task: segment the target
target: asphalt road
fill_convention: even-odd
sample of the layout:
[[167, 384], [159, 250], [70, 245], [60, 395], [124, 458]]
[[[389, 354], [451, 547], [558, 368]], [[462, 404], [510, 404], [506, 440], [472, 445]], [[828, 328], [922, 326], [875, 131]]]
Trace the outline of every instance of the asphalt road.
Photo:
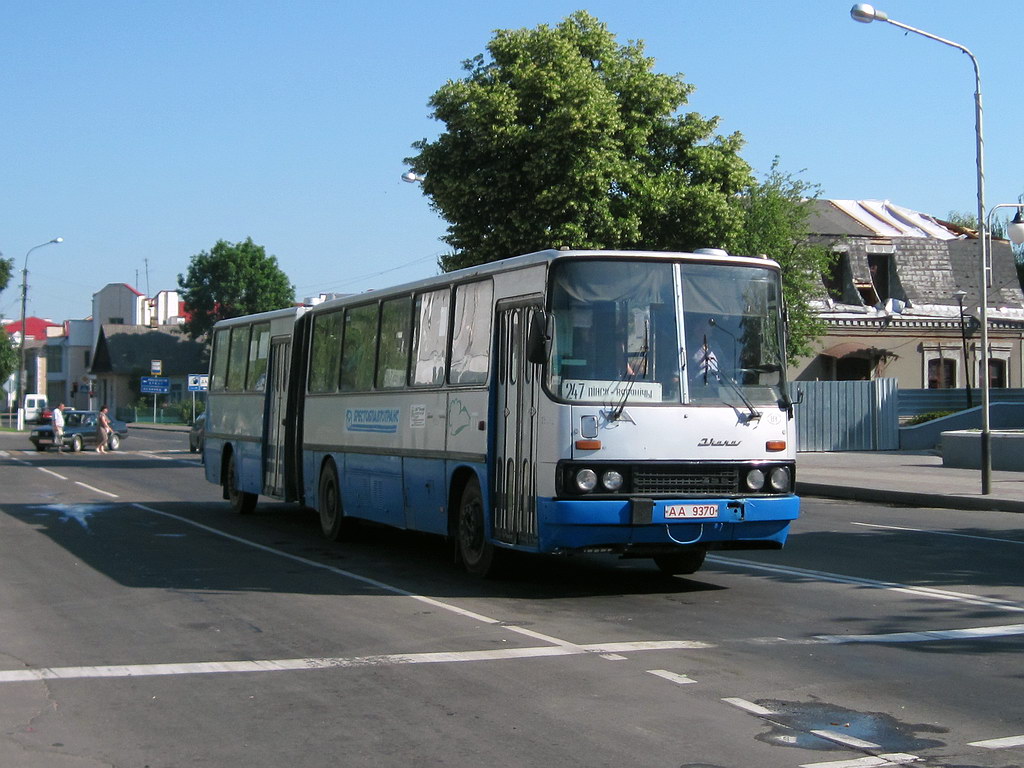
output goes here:
[[110, 455], [35, 453], [23, 435], [0, 433], [0, 761], [2, 768], [229, 766], [310, 768], [324, 766], [656, 766], [696, 768], [847, 768], [908, 763], [961, 768], [1024, 766], [1024, 678], [1019, 661], [1024, 638], [1024, 533], [1015, 514], [887, 507], [809, 499], [784, 552], [716, 555], [693, 577], [665, 579], [646, 560], [519, 558], [516, 574], [503, 581], [478, 581], [455, 570], [442, 540], [366, 526], [345, 544], [325, 543], [312, 513], [287, 505], [263, 503], [251, 517], [233, 517], [179, 434], [133, 430], [122, 451]]

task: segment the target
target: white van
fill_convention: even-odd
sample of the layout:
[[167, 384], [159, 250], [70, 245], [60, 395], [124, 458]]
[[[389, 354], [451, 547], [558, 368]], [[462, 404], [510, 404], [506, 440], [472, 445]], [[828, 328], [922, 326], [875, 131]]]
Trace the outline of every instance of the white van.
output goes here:
[[26, 422], [31, 423], [38, 422], [41, 418], [43, 413], [47, 408], [47, 399], [45, 395], [39, 394], [26, 394], [24, 402], [24, 418]]

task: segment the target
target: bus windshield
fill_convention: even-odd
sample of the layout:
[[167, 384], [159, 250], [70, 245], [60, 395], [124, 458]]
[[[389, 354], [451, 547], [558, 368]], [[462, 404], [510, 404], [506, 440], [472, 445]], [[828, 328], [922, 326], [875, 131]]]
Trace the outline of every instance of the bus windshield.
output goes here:
[[780, 280], [777, 272], [769, 268], [728, 264], [679, 261], [567, 259], [552, 266], [551, 307], [554, 329], [547, 385], [551, 393], [565, 401], [613, 406], [626, 403], [665, 403], [746, 408], [777, 403], [783, 399], [784, 383]]

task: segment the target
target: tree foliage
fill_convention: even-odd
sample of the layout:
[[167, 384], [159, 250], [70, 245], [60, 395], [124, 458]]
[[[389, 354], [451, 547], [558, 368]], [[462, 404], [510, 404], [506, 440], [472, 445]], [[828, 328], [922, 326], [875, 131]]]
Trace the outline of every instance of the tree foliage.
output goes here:
[[777, 157], [763, 181], [751, 185], [739, 199], [746, 213], [745, 224], [733, 247], [737, 253], [767, 255], [779, 262], [782, 268], [783, 287], [789, 316], [789, 343], [787, 351], [790, 362], [795, 362], [798, 357], [813, 354], [811, 342], [825, 331], [825, 324], [812, 309], [812, 301], [822, 293], [821, 277], [837, 257], [827, 247], [809, 242], [808, 220], [813, 200], [820, 195], [820, 188], [782, 171]]
[[824, 252], [806, 244], [807, 194], [818, 190], [780, 171], [776, 162], [762, 183], [739, 154], [744, 142], [740, 134], [717, 136], [718, 119], [680, 112], [694, 88], [680, 76], [655, 73], [641, 41], [620, 45], [604, 24], [582, 10], [552, 28], [544, 24], [534, 29], [498, 30], [483, 54], [464, 63], [466, 77], [444, 84], [429, 100], [434, 114], [446, 127], [435, 141], [421, 140], [412, 145], [419, 153], [405, 160], [423, 179], [423, 191], [449, 226], [444, 241], [454, 250], [439, 261], [445, 271], [553, 247], [690, 251], [702, 247], [720, 247], [735, 253], [768, 254], [782, 263], [791, 323], [790, 357], [810, 350], [809, 340], [823, 328], [810, 310], [810, 298], [820, 290], [821, 266], [828, 263]]
[[13, 374], [17, 371], [19, 360], [18, 349], [13, 339], [7, 332], [0, 334], [0, 381], [5, 381]]
[[3, 259], [0, 253], [0, 293], [7, 288], [14, 273], [14, 263], [13, 259]]
[[480, 55], [464, 63], [467, 77], [446, 83], [429, 99], [434, 114], [447, 128], [435, 141], [416, 141], [417, 156], [406, 159], [414, 171], [425, 176], [422, 189], [449, 226], [445, 241], [454, 249], [440, 264], [445, 270], [482, 263], [549, 247], [689, 249], [732, 242], [741, 230], [743, 215], [733, 198], [751, 182], [751, 169], [737, 154], [743, 143], [740, 135], [714, 136], [718, 119], [677, 113], [693, 89], [680, 75], [657, 74], [640, 41], [620, 46], [604, 24], [581, 10], [554, 27], [498, 31], [487, 47], [489, 58]]
[[244, 242], [232, 244], [220, 239], [208, 252], [202, 252], [193, 256], [186, 275], [178, 274], [178, 283], [189, 317], [183, 329], [194, 339], [206, 334], [218, 320], [286, 307], [294, 303], [294, 288], [278, 265], [275, 255], [267, 256], [264, 247], [247, 238]]

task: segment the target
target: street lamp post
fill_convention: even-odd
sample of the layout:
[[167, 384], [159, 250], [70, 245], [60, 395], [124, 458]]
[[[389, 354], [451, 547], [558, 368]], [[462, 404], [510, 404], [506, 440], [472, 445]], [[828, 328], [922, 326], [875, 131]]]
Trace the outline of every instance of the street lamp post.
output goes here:
[[989, 365], [988, 330], [987, 314], [989, 270], [986, 231], [986, 212], [984, 194], [984, 161], [983, 116], [980, 71], [977, 59], [969, 49], [957, 43], [891, 19], [887, 14], [866, 3], [857, 3], [851, 9], [850, 14], [855, 21], [866, 23], [881, 21], [957, 49], [966, 54], [971, 60], [974, 70], [976, 87], [975, 92], [977, 194], [978, 206], [978, 237], [980, 245], [979, 265], [981, 344], [982, 349], [981, 362], [984, 375], [981, 382], [982, 400], [981, 470], [982, 478], [982, 494], [987, 495], [991, 489], [991, 468], [989, 414], [990, 410], [988, 369]]
[[963, 362], [965, 377], [967, 408], [973, 408], [973, 401], [971, 389], [971, 380], [970, 373], [971, 367], [969, 362], [965, 319], [963, 308], [963, 300], [968, 294], [961, 289], [955, 292], [954, 296], [958, 302], [963, 355]]
[[25, 378], [27, 373], [25, 369], [25, 354], [26, 320], [28, 257], [36, 249], [52, 244], [58, 244], [63, 242], [63, 237], [57, 237], [46, 242], [35, 246], [29, 249], [25, 256], [22, 274], [21, 299], [21, 332], [19, 346], [19, 365], [17, 373], [17, 384], [16, 389], [17, 395], [16, 406], [17, 410], [23, 407]]

